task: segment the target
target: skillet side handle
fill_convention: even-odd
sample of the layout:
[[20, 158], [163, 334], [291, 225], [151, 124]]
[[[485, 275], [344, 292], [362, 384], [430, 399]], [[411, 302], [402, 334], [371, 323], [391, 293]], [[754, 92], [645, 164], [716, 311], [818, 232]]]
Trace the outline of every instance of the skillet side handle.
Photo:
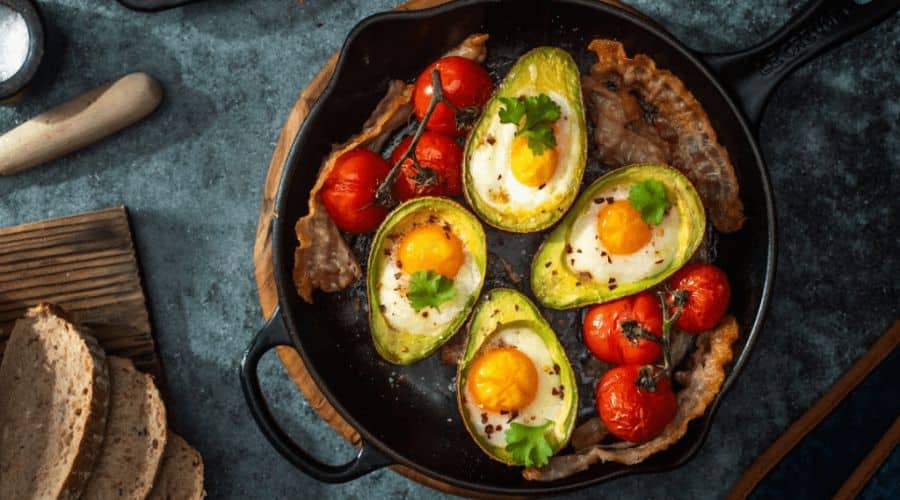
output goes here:
[[799, 66], [844, 41], [871, 28], [892, 15], [900, 8], [900, 0], [813, 0], [805, 5], [786, 25], [760, 44], [742, 51], [723, 54], [701, 54], [700, 56], [719, 77], [741, 106], [753, 128], [758, 129], [762, 114], [770, 96], [784, 78]]
[[278, 424], [273, 416], [263, 395], [257, 372], [259, 361], [265, 353], [277, 346], [290, 346], [291, 344], [280, 310], [276, 310], [269, 321], [255, 337], [245, 353], [240, 366], [241, 385], [251, 413], [264, 435], [282, 456], [304, 473], [320, 481], [331, 483], [341, 483], [353, 480], [368, 473], [391, 464], [390, 460], [384, 457], [369, 444], [362, 440], [360, 451], [353, 460], [341, 465], [326, 464], [314, 458], [290, 438]]

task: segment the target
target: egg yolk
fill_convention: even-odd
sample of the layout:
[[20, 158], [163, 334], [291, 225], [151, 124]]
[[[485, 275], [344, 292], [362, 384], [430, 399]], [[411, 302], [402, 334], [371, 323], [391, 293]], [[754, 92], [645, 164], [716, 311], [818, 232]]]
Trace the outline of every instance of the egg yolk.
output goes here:
[[402, 271], [408, 274], [412, 274], [418, 271], [433, 271], [449, 279], [454, 279], [465, 259], [463, 245], [460, 239], [450, 231], [436, 224], [426, 224], [413, 229], [403, 236], [399, 244], [398, 259]]
[[620, 200], [603, 206], [600, 210], [598, 216], [598, 233], [601, 241], [608, 251], [613, 254], [623, 255], [634, 253], [649, 243], [652, 237], [652, 229], [641, 217], [640, 213], [626, 200]]
[[546, 148], [541, 155], [535, 156], [528, 144], [527, 137], [521, 136], [514, 140], [511, 150], [510, 165], [512, 173], [519, 182], [530, 187], [539, 187], [549, 182], [557, 168], [557, 152], [555, 148]]
[[526, 407], [534, 400], [537, 393], [538, 381], [537, 370], [530, 358], [516, 348], [499, 348], [488, 351], [477, 358], [470, 369], [467, 383], [468, 391], [480, 408], [493, 412], [519, 410]]

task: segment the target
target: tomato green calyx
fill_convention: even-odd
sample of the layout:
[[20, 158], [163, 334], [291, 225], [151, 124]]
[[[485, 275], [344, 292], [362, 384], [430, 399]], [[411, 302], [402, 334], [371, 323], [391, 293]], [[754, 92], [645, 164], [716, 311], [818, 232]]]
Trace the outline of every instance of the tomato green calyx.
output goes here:
[[386, 208], [391, 208], [399, 204], [393, 195], [391, 187], [394, 183], [403, 163], [408, 159], [412, 159], [416, 172], [416, 181], [422, 180], [424, 185], [435, 185], [438, 181], [438, 174], [431, 169], [421, 165], [416, 157], [415, 152], [417, 146], [426, 129], [426, 125], [439, 104], [443, 103], [449, 107], [456, 113], [457, 123], [461, 120], [474, 120], [473, 115], [477, 119], [478, 109], [458, 108], [451, 103], [444, 95], [439, 71], [435, 67], [431, 73], [433, 93], [429, 105], [412, 138], [407, 149], [394, 165], [376, 191], [375, 196], [375, 203]]
[[655, 392], [657, 387], [657, 383], [667, 371], [657, 366], [648, 365], [640, 367], [637, 379], [635, 383], [640, 389], [650, 392]]
[[549, 420], [538, 426], [529, 426], [515, 422], [511, 422], [504, 434], [507, 442], [506, 450], [512, 453], [513, 459], [527, 467], [541, 467], [547, 464], [549, 457], [554, 453], [546, 438], [546, 432], [553, 422]]
[[636, 320], [625, 320], [620, 322], [620, 326], [622, 330], [622, 335], [627, 338], [632, 345], [638, 345], [640, 338], [658, 343], [662, 343], [661, 339], [650, 332], [646, 329]]

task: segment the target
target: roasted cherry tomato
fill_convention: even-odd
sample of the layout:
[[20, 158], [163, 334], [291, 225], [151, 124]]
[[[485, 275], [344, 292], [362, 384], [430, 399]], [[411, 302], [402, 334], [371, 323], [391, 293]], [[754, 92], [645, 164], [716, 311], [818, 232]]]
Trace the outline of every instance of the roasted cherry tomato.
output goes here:
[[[493, 82], [486, 70], [476, 62], [457, 56], [449, 56], [440, 59], [425, 69], [416, 81], [413, 97], [415, 114], [419, 122], [423, 120], [433, 95], [432, 78], [432, 70], [437, 67], [440, 77], [444, 97], [458, 109], [470, 107], [482, 107], [489, 99], [493, 90]], [[429, 130], [454, 135], [462, 135], [467, 129], [457, 128], [456, 112], [444, 103], [439, 103], [430, 118], [426, 126]]]
[[[454, 139], [445, 135], [425, 130], [416, 146], [415, 155], [419, 165], [426, 171], [420, 172], [410, 157], [404, 161], [394, 187], [394, 195], [402, 201], [419, 196], [445, 196], [454, 197], [461, 194], [461, 165], [463, 149]], [[394, 150], [391, 156], [390, 162], [393, 166], [409, 148], [413, 136], [406, 136]]]
[[602, 377], [598, 385], [595, 402], [601, 419], [612, 434], [621, 439], [635, 443], [645, 442], [657, 436], [674, 417], [677, 408], [675, 395], [668, 377], [664, 376], [655, 382], [655, 390], [649, 391], [637, 385], [641, 365], [621, 365], [610, 370]]
[[342, 154], [336, 161], [320, 193], [323, 204], [331, 217], [340, 229], [353, 233], [365, 233], [374, 230], [386, 216], [387, 210], [375, 203], [375, 193], [379, 185], [388, 175], [390, 167], [385, 159], [368, 149], [358, 148]]
[[616, 364], [647, 364], [656, 361], [662, 353], [660, 344], [652, 340], [639, 338], [633, 341], [626, 337], [622, 323], [635, 322], [630, 325], [632, 330], [637, 327], [657, 337], [662, 336], [662, 313], [660, 303], [650, 292], [643, 292], [610, 302], [596, 305], [590, 308], [585, 317], [583, 325], [584, 341], [589, 350], [600, 360]]
[[710, 264], [696, 263], [687, 265], [678, 271], [670, 278], [669, 286], [673, 291], [682, 290], [687, 292], [687, 301], [676, 324], [681, 330], [691, 333], [699, 333], [710, 330], [718, 324], [724, 315], [729, 304], [731, 291], [727, 276], [722, 270]]

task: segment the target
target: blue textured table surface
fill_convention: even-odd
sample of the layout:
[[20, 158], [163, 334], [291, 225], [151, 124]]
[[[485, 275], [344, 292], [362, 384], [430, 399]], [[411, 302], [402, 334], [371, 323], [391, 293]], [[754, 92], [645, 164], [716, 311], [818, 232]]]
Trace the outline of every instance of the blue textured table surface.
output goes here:
[[[322, 485], [297, 472], [270, 447], [255, 426], [245, 406], [236, 375], [240, 355], [262, 322], [255, 291], [251, 255], [262, 185], [276, 137], [298, 94], [359, 19], [392, 6], [394, 1], [211, 0], [158, 14], [133, 13], [108, 0], [48, 0], [39, 2], [63, 51], [55, 82], [38, 85], [24, 103], [0, 110], [0, 130], [7, 130], [45, 108], [124, 73], [140, 70], [156, 75], [167, 92], [162, 106], [148, 120], [80, 153], [19, 176], [0, 179], [0, 227], [122, 204], [130, 207], [161, 355], [167, 372], [169, 412], [173, 426], [201, 450], [206, 463], [206, 482], [211, 498], [304, 498], [317, 496], [359, 498], [432, 497], [436, 494], [388, 470], [380, 471], [346, 485]], [[777, 91], [764, 118], [760, 140], [775, 186], [781, 245], [774, 302], [752, 359], [721, 407], [705, 447], [691, 463], [671, 473], [622, 479], [573, 497], [721, 497], [743, 470], [851, 364], [900, 314], [898, 212], [900, 182], [900, 18], [896, 17], [801, 69]], [[689, 2], [639, 0], [630, 2], [663, 23], [690, 46], [706, 50], [737, 50], [760, 40], [788, 19], [796, 2], [781, 0]], [[348, 459], [354, 450], [324, 424], [291, 383], [273, 353], [262, 365], [264, 384], [277, 412], [293, 433], [319, 455], [335, 462]], [[864, 492], [868, 498], [897, 497], [900, 462], [897, 452]], [[856, 463], [830, 466], [816, 474], [848, 473]]]

